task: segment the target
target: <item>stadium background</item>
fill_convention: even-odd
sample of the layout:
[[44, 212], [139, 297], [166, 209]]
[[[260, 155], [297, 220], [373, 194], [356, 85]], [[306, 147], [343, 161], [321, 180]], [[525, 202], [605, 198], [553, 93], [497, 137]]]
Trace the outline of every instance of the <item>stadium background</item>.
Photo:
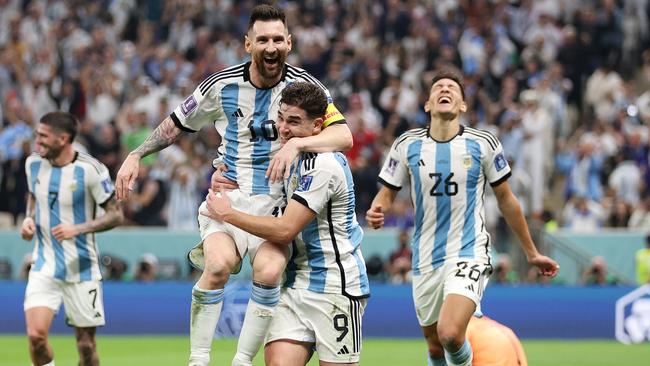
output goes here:
[[[624, 364], [644, 364], [650, 355], [629, 347], [610, 351], [616, 332], [616, 301], [635, 289], [634, 256], [650, 230], [650, 170], [648, 161], [650, 109], [650, 0], [513, 1], [463, 0], [415, 1], [379, 1], [276, 1], [286, 10], [294, 44], [289, 62], [316, 75], [330, 90], [354, 134], [355, 147], [347, 153], [354, 175], [360, 221], [377, 189], [376, 177], [385, 151], [400, 132], [428, 123], [422, 105], [428, 93], [430, 71], [438, 65], [452, 63], [465, 73], [469, 112], [462, 123], [492, 132], [500, 138], [513, 166], [511, 185], [523, 205], [539, 246], [562, 263], [561, 275], [552, 283], [544, 283], [527, 268], [490, 196], [486, 196], [488, 225], [494, 239], [498, 272], [486, 294], [486, 313], [513, 327], [522, 338], [611, 339], [608, 343], [585, 348], [595, 359], [586, 364], [617, 364], [626, 353], [634, 358]], [[125, 154], [136, 146], [205, 76], [246, 59], [242, 41], [252, 1], [143, 0], [85, 1], [42, 1], [0, 0], [0, 163], [0, 227], [0, 277], [0, 333], [21, 334], [23, 325], [22, 304], [25, 265], [31, 246], [20, 242], [15, 225], [22, 221], [25, 191], [24, 160], [32, 148], [32, 131], [40, 115], [56, 108], [74, 113], [83, 124], [77, 144], [104, 162], [114, 176]], [[185, 332], [191, 277], [183, 254], [196, 240], [195, 225], [196, 207], [205, 195], [218, 136], [208, 127], [148, 159], [138, 187], [152, 187], [151, 194], [137, 194], [125, 207], [130, 227], [99, 235], [104, 256], [108, 326], [100, 331], [100, 354], [104, 334]], [[391, 258], [402, 232], [408, 233], [413, 221], [408, 196], [401, 194], [388, 220], [390, 229], [378, 233], [367, 230], [363, 248], [367, 262], [375, 270], [373, 294], [364, 325], [368, 337], [420, 337], [410, 304], [408, 277]], [[15, 349], [19, 360], [26, 360], [26, 339], [0, 337], [0, 349]], [[526, 351], [552, 354], [563, 345], [529, 342]], [[566, 354], [548, 362], [574, 364]], [[632, 315], [631, 302], [622, 308], [623, 319]], [[0, 364], [14, 364], [12, 358], [0, 354]], [[424, 354], [423, 342], [415, 342], [415, 351]], [[650, 294], [637, 292], [638, 300], [648, 300]], [[54, 333], [67, 331], [59, 320]]]

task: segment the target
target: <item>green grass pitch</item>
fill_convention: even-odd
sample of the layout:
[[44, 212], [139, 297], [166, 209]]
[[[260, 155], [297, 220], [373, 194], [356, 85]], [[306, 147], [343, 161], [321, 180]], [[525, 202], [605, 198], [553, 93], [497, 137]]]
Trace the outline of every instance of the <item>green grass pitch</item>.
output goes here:
[[[647, 366], [650, 361], [650, 344], [645, 344], [628, 346], [612, 341], [546, 341], [531, 340], [523, 342], [530, 366]], [[140, 365], [186, 365], [189, 345], [188, 338], [183, 336], [112, 336], [99, 334], [97, 341], [101, 364], [107, 366]], [[364, 339], [361, 365], [374, 366], [399, 366], [426, 365], [424, 340], [416, 339], [378, 339]], [[0, 335], [0, 366], [11, 366], [28, 365], [27, 340], [24, 335]], [[51, 340], [57, 365], [77, 365], [77, 357], [73, 336], [52, 336]], [[213, 345], [212, 365], [229, 365], [236, 347], [236, 339], [216, 339]], [[263, 365], [261, 353], [256, 359], [254, 365]], [[314, 357], [308, 365], [319, 365]]]

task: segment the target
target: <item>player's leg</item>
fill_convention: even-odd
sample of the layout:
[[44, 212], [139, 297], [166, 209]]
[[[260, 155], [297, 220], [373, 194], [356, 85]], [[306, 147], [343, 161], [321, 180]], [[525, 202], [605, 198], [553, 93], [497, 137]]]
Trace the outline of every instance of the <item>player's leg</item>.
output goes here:
[[438, 337], [437, 328], [437, 324], [444, 296], [444, 268], [439, 268], [427, 273], [414, 275], [412, 278], [413, 298], [417, 318], [427, 344], [428, 353], [427, 356], [427, 364], [430, 366], [446, 366], [447, 364], [444, 353], [444, 349]]
[[76, 342], [80, 360], [79, 365], [86, 366], [94, 366], [99, 365], [99, 357], [97, 351], [95, 339], [96, 327], [103, 326], [105, 322], [103, 300], [103, 289], [100, 281], [84, 281], [76, 283], [63, 283], [61, 286], [63, 294], [63, 299], [66, 315], [66, 322], [71, 326], [75, 327]]
[[190, 354], [189, 365], [208, 365], [210, 358], [210, 353], [212, 342], [222, 308], [225, 285], [233, 268], [239, 264], [241, 260], [234, 241], [230, 235], [223, 232], [214, 232], [203, 238], [203, 245], [205, 265], [204, 271], [192, 290], [191, 316], [190, 323]]
[[251, 365], [254, 358], [263, 342], [273, 316], [280, 297], [280, 281], [289, 256], [288, 246], [275, 244], [268, 242], [263, 242], [254, 253], [253, 264], [253, 280], [252, 293], [247, 308], [238, 343], [236, 354], [232, 362], [232, 366], [242, 366]]
[[53, 351], [48, 341], [48, 335], [51, 324], [55, 314], [53, 310], [47, 307], [41, 306], [29, 308], [25, 312], [27, 336], [28, 336], [30, 357], [34, 365], [46, 365], [53, 361]]
[[421, 326], [422, 331], [425, 339], [427, 343], [428, 353], [428, 366], [446, 366], [447, 364], [445, 357], [444, 349], [438, 338], [437, 329], [437, 323], [432, 324], [434, 325]]
[[472, 352], [471, 347], [465, 336], [467, 325], [476, 308], [475, 303], [470, 299], [462, 295], [452, 294], [447, 295], [444, 301], [440, 313], [440, 317], [437, 326], [438, 337], [445, 350], [445, 357], [449, 365], [471, 365], [472, 357]]
[[313, 343], [302, 342], [286, 339], [281, 339], [268, 343], [265, 347], [265, 360], [266, 366], [305, 366], [313, 354]]
[[445, 356], [449, 365], [471, 365], [473, 356], [471, 346], [466, 338], [466, 331], [468, 323], [479, 305], [492, 267], [482, 261], [464, 258], [444, 265], [444, 300], [440, 310], [437, 328], [438, 337], [445, 350]]
[[25, 293], [24, 307], [26, 322], [26, 330], [29, 342], [29, 347], [30, 357], [34, 365], [54, 365], [54, 357], [52, 348], [48, 341], [49, 330], [53, 319], [62, 302], [62, 292], [57, 281], [50, 277], [36, 272], [30, 272], [28, 282]]
[[96, 327], [88, 327], [82, 328], [76, 327], [75, 332], [77, 348], [80, 358], [79, 366], [95, 366], [99, 365], [99, 359], [96, 347], [95, 335], [96, 331]]

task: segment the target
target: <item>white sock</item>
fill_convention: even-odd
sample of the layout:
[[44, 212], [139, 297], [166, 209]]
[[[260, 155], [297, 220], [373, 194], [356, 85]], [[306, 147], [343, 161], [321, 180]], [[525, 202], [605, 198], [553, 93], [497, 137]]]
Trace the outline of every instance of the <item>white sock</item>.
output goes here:
[[190, 351], [189, 366], [207, 366], [210, 360], [210, 355], [211, 347], [223, 303], [223, 289], [211, 290], [204, 290], [195, 285], [192, 292], [190, 332]]
[[50, 362], [42, 366], [55, 366], [55, 363], [53, 358]]
[[254, 282], [251, 297], [248, 304], [240, 335], [238, 341], [237, 352], [232, 362], [232, 366], [251, 366], [253, 359], [261, 347], [275, 311], [275, 307], [279, 301], [280, 291], [280, 287], [270, 287], [255, 283]]

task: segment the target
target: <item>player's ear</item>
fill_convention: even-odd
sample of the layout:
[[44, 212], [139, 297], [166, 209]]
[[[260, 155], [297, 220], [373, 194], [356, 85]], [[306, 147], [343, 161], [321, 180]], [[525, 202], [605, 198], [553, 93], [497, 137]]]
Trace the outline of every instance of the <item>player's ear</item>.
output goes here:
[[287, 37], [287, 50], [290, 51], [291, 51], [292, 47], [292, 38], [291, 34], [288, 34]]
[[314, 119], [314, 123], [313, 134], [318, 134], [322, 130], [323, 126], [324, 119], [319, 117], [319, 118]]
[[461, 101], [460, 110], [463, 114], [464, 113], [467, 111], [467, 104], [463, 101], [462, 103]]
[[245, 45], [245, 50], [247, 53], [251, 53], [252, 47], [252, 42], [251, 37], [250, 39], [248, 35], [245, 35], [245, 42], [244, 47]]

